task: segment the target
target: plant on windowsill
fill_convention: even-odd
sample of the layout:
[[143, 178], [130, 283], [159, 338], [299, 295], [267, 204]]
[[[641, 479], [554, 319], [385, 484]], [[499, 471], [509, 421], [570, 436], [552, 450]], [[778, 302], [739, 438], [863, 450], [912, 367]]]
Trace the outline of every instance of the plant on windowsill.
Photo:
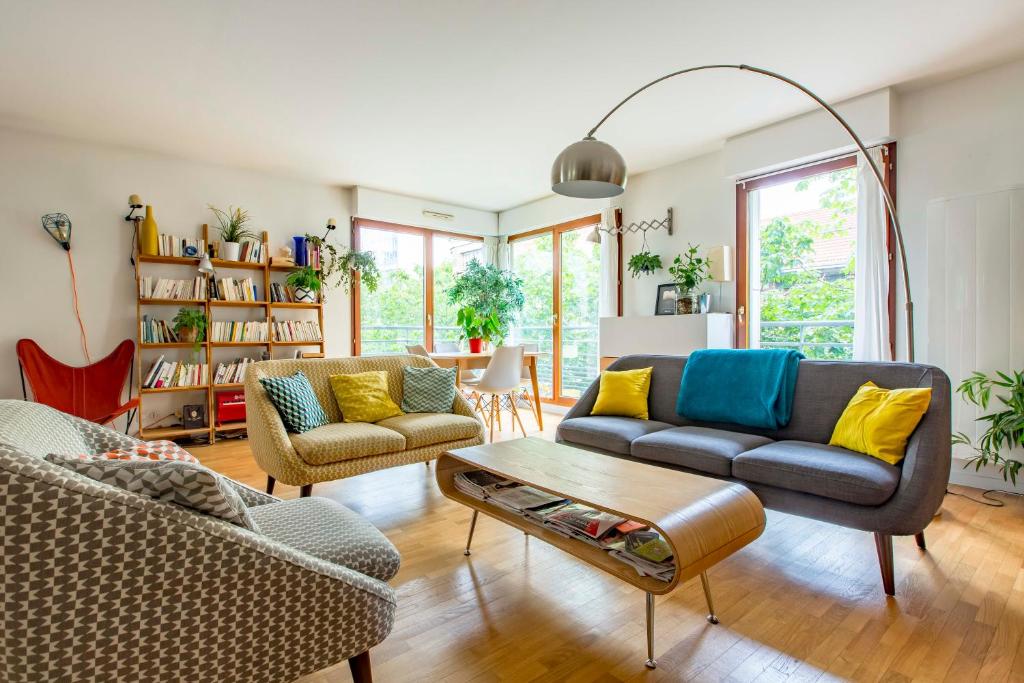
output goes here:
[[200, 309], [183, 307], [179, 309], [172, 322], [174, 331], [180, 341], [186, 343], [193, 343], [193, 352], [198, 353], [205, 335], [207, 323], [205, 312]]
[[356, 274], [358, 274], [361, 286], [365, 286], [367, 291], [374, 293], [379, 283], [380, 275], [373, 253], [369, 251], [357, 251], [347, 248], [340, 255], [337, 248], [322, 237], [306, 234], [307, 244], [320, 252], [321, 264], [320, 278], [322, 285], [321, 300], [326, 301], [326, 290], [340, 287], [347, 295], [351, 289]]
[[483, 343], [489, 343], [495, 338], [500, 337], [500, 321], [496, 311], [491, 311], [489, 315], [484, 315], [471, 306], [466, 306], [459, 309], [457, 313], [457, 323], [462, 329], [463, 333], [462, 338], [468, 339], [471, 353], [481, 353]]
[[484, 265], [474, 258], [467, 265], [464, 271], [455, 277], [453, 284], [448, 291], [448, 300], [450, 304], [463, 308], [469, 307], [478, 312], [484, 317], [496, 316], [497, 330], [493, 337], [500, 342], [507, 336], [517, 313], [523, 309], [525, 302], [522, 279], [510, 271], [503, 270], [494, 265]]
[[245, 240], [256, 239], [256, 235], [248, 227], [250, 219], [248, 212], [240, 208], [230, 207], [226, 212], [211, 205], [207, 207], [213, 212], [218, 221], [221, 241], [220, 258], [226, 260], [238, 261], [240, 253], [241, 242]]
[[322, 283], [319, 273], [312, 266], [304, 266], [297, 270], [290, 273], [286, 279], [286, 285], [292, 288], [293, 292], [293, 299], [299, 303], [312, 303], [316, 302], [317, 294], [321, 291]]
[[1017, 475], [1024, 464], [1020, 460], [1000, 454], [1000, 452], [1013, 453], [1015, 449], [1024, 446], [1024, 371], [1012, 371], [1012, 375], [999, 371], [995, 377], [976, 371], [955, 389], [966, 402], [987, 410], [994, 391], [998, 392], [996, 397], [1002, 405], [1002, 410], [978, 417], [976, 421], [987, 425], [976, 446], [965, 433], [954, 433], [952, 443], [969, 446], [976, 453], [964, 463], [964, 468], [973, 464], [976, 471], [987, 465], [997, 467], [1004, 479], [1016, 486]]
[[702, 283], [710, 278], [710, 260], [697, 256], [699, 246], [690, 245], [683, 254], [676, 256], [668, 271], [676, 285], [678, 293], [677, 304], [677, 314], [690, 314], [700, 312], [699, 295], [693, 293]]
[[659, 254], [652, 254], [646, 249], [631, 256], [628, 262], [627, 267], [633, 278], [638, 278], [644, 275], [649, 275], [664, 268]]

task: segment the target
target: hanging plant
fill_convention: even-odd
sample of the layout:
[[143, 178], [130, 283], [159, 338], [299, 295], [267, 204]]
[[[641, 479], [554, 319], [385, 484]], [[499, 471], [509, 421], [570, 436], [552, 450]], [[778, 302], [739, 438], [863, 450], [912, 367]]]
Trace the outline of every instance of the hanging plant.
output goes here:
[[660, 255], [654, 254], [645, 249], [644, 250], [631, 256], [628, 262], [627, 267], [633, 278], [638, 278], [644, 275], [649, 275], [663, 268], [663, 266]]
[[371, 293], [376, 291], [379, 282], [380, 274], [373, 253], [368, 251], [357, 251], [346, 248], [341, 255], [336, 247], [318, 236], [305, 234], [308, 244], [320, 252], [321, 265], [320, 280], [322, 284], [321, 299], [326, 301], [326, 290], [340, 287], [347, 294], [350, 290], [357, 272], [361, 283]]

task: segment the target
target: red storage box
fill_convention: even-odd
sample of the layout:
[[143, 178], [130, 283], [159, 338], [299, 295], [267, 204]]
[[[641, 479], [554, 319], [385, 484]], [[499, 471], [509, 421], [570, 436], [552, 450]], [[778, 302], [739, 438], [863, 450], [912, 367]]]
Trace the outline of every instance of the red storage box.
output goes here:
[[216, 414], [216, 424], [220, 426], [226, 423], [243, 422], [246, 420], [246, 411], [244, 391], [223, 391], [215, 394]]

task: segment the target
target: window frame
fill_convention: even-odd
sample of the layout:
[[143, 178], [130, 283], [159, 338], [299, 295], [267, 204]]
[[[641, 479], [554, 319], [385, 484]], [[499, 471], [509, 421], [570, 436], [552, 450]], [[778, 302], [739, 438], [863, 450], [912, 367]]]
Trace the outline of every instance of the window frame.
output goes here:
[[[421, 237], [423, 242], [424, 286], [424, 345], [428, 352], [432, 352], [434, 340], [434, 279], [433, 238], [437, 235], [484, 243], [484, 236], [430, 228], [411, 226], [372, 219], [353, 217], [351, 221], [351, 244], [353, 250], [359, 250], [360, 240], [360, 230], [364, 228], [417, 235]], [[351, 352], [353, 356], [361, 356], [360, 280], [357, 272], [353, 278], [351, 294], [351, 321], [352, 329]]]
[[[857, 153], [852, 153], [809, 164], [788, 168], [766, 175], [736, 180], [736, 314], [734, 318], [736, 348], [750, 348], [748, 316], [750, 296], [748, 198], [750, 192], [831, 172], [857, 166]], [[896, 296], [896, 264], [894, 250], [896, 242], [891, 218], [886, 211], [886, 222], [889, 282], [887, 307], [889, 322], [889, 342], [891, 354], [895, 359], [896, 331], [895, 300]], [[896, 141], [879, 145], [883, 155], [883, 180], [895, 203], [896, 199]]]

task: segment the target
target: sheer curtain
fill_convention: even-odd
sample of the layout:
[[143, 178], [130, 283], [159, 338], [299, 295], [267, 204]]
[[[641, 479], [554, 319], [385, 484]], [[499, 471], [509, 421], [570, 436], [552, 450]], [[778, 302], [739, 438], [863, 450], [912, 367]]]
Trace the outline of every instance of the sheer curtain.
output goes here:
[[[600, 317], [612, 317], [618, 315], [618, 241], [616, 236], [601, 232], [602, 239], [600, 245], [600, 266], [599, 299], [598, 313]], [[608, 228], [615, 228], [615, 209], [610, 208], [602, 211], [602, 226]]]
[[508, 236], [484, 236], [485, 258], [486, 263], [495, 265], [504, 270], [508, 270], [510, 266], [509, 261]]
[[[854, 360], [865, 361], [890, 361], [888, 302], [889, 268], [884, 197], [866, 159], [861, 153], [858, 157], [857, 176], [857, 222], [855, 276], [855, 289]], [[872, 159], [880, 169], [885, 161], [880, 148], [868, 150]]]

